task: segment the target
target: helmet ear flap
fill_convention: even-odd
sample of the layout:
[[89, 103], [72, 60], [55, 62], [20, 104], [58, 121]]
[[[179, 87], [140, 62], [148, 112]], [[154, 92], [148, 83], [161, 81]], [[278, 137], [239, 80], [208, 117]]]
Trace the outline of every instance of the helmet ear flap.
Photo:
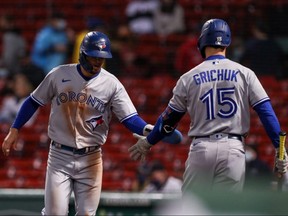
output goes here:
[[202, 58], [206, 58], [205, 49], [205, 47], [203, 47], [200, 51], [200, 53], [202, 57]]
[[205, 47], [201, 47], [200, 44], [200, 42], [201, 38], [199, 38], [197, 43], [197, 47], [203, 59], [204, 57], [205, 59]]
[[86, 56], [83, 52], [80, 52], [79, 58], [79, 62], [82, 67], [88, 72], [92, 72], [93, 68], [93, 66], [87, 61]]

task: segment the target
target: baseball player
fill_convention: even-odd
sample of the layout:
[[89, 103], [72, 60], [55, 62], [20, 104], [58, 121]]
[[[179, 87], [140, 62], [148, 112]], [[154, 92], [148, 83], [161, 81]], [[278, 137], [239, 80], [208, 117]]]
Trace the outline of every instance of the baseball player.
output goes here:
[[[182, 190], [183, 194], [188, 194], [188, 190], [215, 189], [225, 189], [236, 192], [242, 191], [244, 182], [245, 168], [245, 153], [244, 138], [248, 133], [250, 125], [250, 115], [249, 110], [250, 106], [256, 111], [268, 135], [278, 153], [280, 127], [279, 122], [274, 112], [269, 98], [254, 72], [248, 68], [230, 60], [225, 57], [226, 49], [231, 44], [231, 35], [229, 26], [224, 20], [218, 19], [211, 19], [206, 22], [202, 28], [200, 37], [198, 39], [198, 48], [204, 60], [204, 61], [181, 76], [173, 90], [173, 95], [166, 109], [159, 117], [151, 133], [146, 137], [137, 135], [138, 140], [136, 144], [129, 148], [130, 157], [135, 160], [146, 155], [149, 149], [155, 144], [164, 136], [170, 133], [176, 128], [177, 124], [186, 112], [189, 113], [191, 121], [188, 136], [192, 138], [192, 141], [185, 167]], [[285, 173], [287, 169], [287, 153], [284, 160], [277, 160], [276, 165], [280, 172]]]
[[70, 196], [73, 191], [75, 199], [75, 209], [77, 215], [95, 215], [99, 202], [102, 183], [102, 169], [101, 146], [106, 142], [110, 122], [113, 113], [131, 132], [141, 135], [145, 135], [154, 128], [140, 118], [124, 87], [117, 78], [102, 67], [106, 58], [112, 58], [110, 50], [110, 40], [104, 33], [93, 31], [86, 34], [80, 46], [79, 64], [71, 64], [61, 65], [51, 70], [40, 84], [25, 101], [20, 109], [12, 126], [2, 145], [3, 154], [8, 156], [11, 147], [17, 139], [20, 128], [26, 123], [40, 106], [51, 104], [51, 110], [49, 119], [48, 132], [51, 142], [48, 158], [45, 188], [45, 207], [42, 212], [43, 215], [67, 215]]

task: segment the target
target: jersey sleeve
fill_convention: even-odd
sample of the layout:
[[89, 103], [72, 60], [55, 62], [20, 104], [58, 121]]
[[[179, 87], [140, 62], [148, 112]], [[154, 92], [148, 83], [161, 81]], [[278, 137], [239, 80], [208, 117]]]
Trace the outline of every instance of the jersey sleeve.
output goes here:
[[113, 113], [114, 113], [119, 120], [121, 122], [122, 122], [131, 117], [138, 114], [137, 113], [136, 109], [134, 106], [126, 90], [123, 85], [119, 82], [116, 87], [115, 93], [112, 98], [111, 105]]
[[181, 77], [177, 82], [177, 83], [173, 90], [173, 95], [171, 99], [170, 100], [168, 105], [173, 109], [178, 112], [186, 112], [187, 108], [187, 96], [185, 84], [183, 77]]
[[252, 107], [254, 107], [259, 104], [266, 101], [270, 100], [270, 99], [267, 94], [265, 90], [254, 72], [251, 71], [251, 73], [249, 73], [248, 81], [249, 95], [249, 101]]
[[46, 75], [46, 76], [36, 89], [31, 93], [31, 97], [38, 103], [42, 106], [46, 104], [50, 103], [54, 95], [54, 90], [55, 88], [52, 81], [54, 76], [53, 71], [52, 71]]

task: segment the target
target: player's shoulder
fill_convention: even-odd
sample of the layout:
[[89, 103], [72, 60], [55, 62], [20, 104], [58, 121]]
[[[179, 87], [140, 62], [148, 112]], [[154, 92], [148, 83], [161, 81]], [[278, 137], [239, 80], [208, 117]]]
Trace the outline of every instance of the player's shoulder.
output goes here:
[[244, 74], [252, 74], [250, 73], [254, 74], [254, 71], [250, 68], [249, 68], [246, 66], [245, 66], [238, 62], [228, 59], [225, 59], [228, 61], [228, 65], [229, 63], [232, 67], [233, 68], [237, 69], [238, 71]]
[[195, 74], [202, 70], [204, 63], [204, 62], [201, 63], [192, 68], [191, 69], [180, 76], [180, 79], [182, 79], [186, 80], [192, 78], [194, 74]]
[[102, 77], [106, 77], [104, 78], [111, 80], [109, 81], [120, 83], [119, 79], [113, 74], [107, 71], [106, 69], [102, 68], [100, 73]]
[[60, 65], [55, 67], [49, 72], [48, 72], [46, 76], [49, 77], [51, 78], [49, 79], [57, 79], [58, 76], [63, 76], [68, 77], [77, 70], [77, 64], [62, 64], [64, 65]]
[[63, 72], [67, 72], [71, 71], [71, 69], [75, 70], [77, 69], [77, 65], [76, 63], [72, 63], [70, 64], [63, 64], [55, 67], [48, 73], [54, 73], [58, 72], [56, 73]]
[[67, 68], [67, 69], [76, 68], [78, 64], [79, 63], [71, 63], [69, 64], [63, 64], [56, 67], [57, 68], [61, 68], [59, 69], [64, 68], [64, 69]]

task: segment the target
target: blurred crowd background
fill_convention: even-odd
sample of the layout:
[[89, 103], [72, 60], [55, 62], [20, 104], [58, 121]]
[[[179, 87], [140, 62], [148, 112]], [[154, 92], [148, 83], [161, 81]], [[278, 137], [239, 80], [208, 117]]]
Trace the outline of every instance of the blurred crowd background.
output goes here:
[[[57, 65], [78, 62], [80, 41], [88, 31], [97, 30], [107, 34], [111, 41], [113, 58], [106, 61], [104, 67], [119, 78], [126, 88], [140, 115], [149, 123], [153, 123], [166, 106], [177, 78], [203, 60], [197, 49], [197, 40], [203, 23], [210, 18], [220, 18], [227, 21], [232, 31], [232, 43], [228, 50], [227, 57], [253, 69], [262, 82], [270, 97], [283, 129], [287, 129], [288, 87], [288, 0], [261, 1], [263, 0], [121, 0], [1, 0], [0, 8], [0, 138], [2, 142], [22, 102], [41, 81], [48, 72]], [[127, 150], [135, 141], [127, 129], [112, 118], [109, 139], [103, 147], [104, 171], [103, 190], [124, 191], [154, 191], [162, 188], [161, 183], [171, 176], [181, 180], [188, 151], [190, 140], [185, 134], [189, 127], [189, 120], [186, 115], [178, 128], [184, 135], [183, 143], [176, 145], [168, 145], [160, 142], [153, 150], [145, 163], [131, 161]], [[49, 139], [46, 134], [49, 108], [45, 107], [40, 109], [22, 130], [16, 149], [8, 160], [0, 155], [0, 188], [10, 187], [15, 188], [44, 188], [44, 177], [49, 145]], [[267, 184], [269, 184], [274, 160], [274, 150], [258, 119], [251, 109], [251, 131], [247, 139], [247, 177], [256, 178], [264, 175], [268, 177]], [[159, 179], [152, 173], [156, 170], [162, 170]]]

